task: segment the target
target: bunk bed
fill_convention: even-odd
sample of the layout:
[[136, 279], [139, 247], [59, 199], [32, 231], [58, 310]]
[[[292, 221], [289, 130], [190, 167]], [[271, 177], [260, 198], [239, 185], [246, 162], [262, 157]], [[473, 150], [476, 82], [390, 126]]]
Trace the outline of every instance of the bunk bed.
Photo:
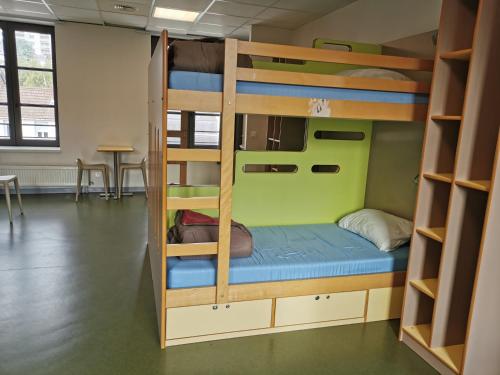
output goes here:
[[[251, 114], [305, 117], [313, 119], [342, 119], [404, 121], [424, 121], [426, 116], [428, 85], [422, 82], [389, 80], [313, 73], [237, 67], [237, 56], [243, 55], [300, 60], [414, 71], [432, 71], [433, 61], [411, 58], [286, 46], [225, 39], [224, 74], [168, 71], [168, 33], [164, 31], [149, 66], [149, 164], [150, 184], [148, 249], [153, 279], [161, 347], [224, 338], [395, 318], [399, 317], [408, 251], [408, 246], [389, 254], [381, 253], [369, 242], [338, 228], [333, 222], [282, 227], [251, 227], [255, 242], [255, 255], [247, 259], [229, 259], [230, 225], [233, 212], [233, 179], [238, 177], [234, 149], [234, 126], [236, 114]], [[221, 150], [167, 148], [167, 114], [169, 110], [192, 112], [221, 112]], [[221, 166], [220, 188], [209, 196], [187, 196], [174, 193], [167, 183], [167, 163], [172, 162], [198, 162], [218, 162]], [[167, 244], [167, 232], [172, 211], [183, 209], [218, 210], [219, 222], [219, 242], [186, 244]], [[210, 255], [216, 259], [180, 260], [175, 257]], [[361, 260], [352, 256], [352, 248], [356, 248], [363, 255]], [[287, 239], [286, 246], [280, 247], [280, 237]], [[290, 253], [291, 242], [298, 251]], [[271, 246], [275, 251], [271, 254], [265, 250]], [[306, 265], [294, 260], [307, 259]]]

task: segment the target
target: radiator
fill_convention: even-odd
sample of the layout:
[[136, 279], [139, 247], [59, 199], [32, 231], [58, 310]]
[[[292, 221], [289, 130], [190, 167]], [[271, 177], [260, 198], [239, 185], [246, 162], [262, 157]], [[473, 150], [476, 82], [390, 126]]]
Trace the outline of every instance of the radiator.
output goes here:
[[[28, 193], [63, 192], [74, 192], [77, 179], [77, 166], [18, 166], [0, 165], [0, 175], [17, 175], [22, 191]], [[128, 190], [127, 187], [131, 187], [130, 190], [137, 191], [144, 190], [141, 172], [136, 170], [126, 172], [124, 182], [124, 190]], [[89, 189], [88, 176], [87, 172], [84, 172], [82, 183], [83, 189], [91, 191], [96, 190], [101, 191], [103, 186], [103, 180], [101, 172], [95, 172], [93, 171], [91, 175], [91, 184]], [[113, 176], [111, 172], [110, 179], [110, 185], [114, 187]]]

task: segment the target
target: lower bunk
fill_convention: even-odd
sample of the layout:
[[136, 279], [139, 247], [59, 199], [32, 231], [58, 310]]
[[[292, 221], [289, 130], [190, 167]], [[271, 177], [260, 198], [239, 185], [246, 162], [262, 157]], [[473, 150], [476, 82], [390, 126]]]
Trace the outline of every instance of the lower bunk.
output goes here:
[[215, 305], [216, 295], [215, 281], [217, 265], [216, 260], [208, 259], [187, 260], [170, 257], [167, 262], [167, 273], [168, 287], [166, 294], [166, 345], [168, 346], [237, 337], [400, 318], [406, 265], [408, 258], [408, 247], [404, 246], [392, 252], [383, 252], [370, 242], [333, 224], [249, 228], [255, 241], [252, 257], [231, 259], [228, 303]]

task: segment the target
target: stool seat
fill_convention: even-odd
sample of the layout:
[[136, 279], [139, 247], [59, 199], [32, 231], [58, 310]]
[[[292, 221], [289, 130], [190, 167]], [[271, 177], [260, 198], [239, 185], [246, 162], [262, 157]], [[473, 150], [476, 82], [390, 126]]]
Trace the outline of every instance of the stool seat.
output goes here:
[[79, 197], [81, 190], [81, 184], [84, 170], [88, 172], [88, 180], [90, 185], [91, 177], [91, 171], [99, 171], [103, 174], [103, 178], [105, 193], [105, 197], [107, 201], [109, 198], [109, 169], [108, 165], [100, 163], [96, 163], [92, 164], [88, 163], [84, 163], [81, 159], [77, 159], [76, 164], [77, 162], [78, 174], [77, 179], [76, 194], [75, 201], [78, 202]]
[[0, 177], [0, 184], [2, 184], [4, 188], [6, 201], [8, 212], [10, 224], [12, 225], [12, 211], [10, 195], [10, 190], [9, 183], [14, 183], [21, 215], [24, 215], [23, 209], [19, 183], [16, 175], [5, 175]]
[[142, 173], [145, 190], [145, 195], [147, 200], [148, 196], [147, 185], [146, 162], [146, 158], [144, 158], [138, 163], [121, 163], [119, 169], [119, 184], [118, 197], [120, 198], [122, 193], [123, 187], [124, 174], [125, 170], [139, 169]]

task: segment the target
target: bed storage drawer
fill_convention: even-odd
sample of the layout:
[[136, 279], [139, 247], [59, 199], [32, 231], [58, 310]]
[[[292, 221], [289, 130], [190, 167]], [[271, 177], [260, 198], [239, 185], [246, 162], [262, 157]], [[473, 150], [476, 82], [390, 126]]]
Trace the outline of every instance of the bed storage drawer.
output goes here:
[[387, 288], [370, 289], [369, 291], [366, 322], [395, 319], [399, 318], [401, 314], [403, 299], [404, 287], [391, 287]]
[[363, 318], [365, 313], [366, 291], [356, 291], [354, 292], [347, 292], [327, 294], [305, 296], [282, 298], [277, 298], [276, 302], [275, 321], [275, 326], [282, 326], [312, 323], [346, 319]]
[[167, 309], [166, 327], [167, 339], [173, 339], [239, 331], [266, 328], [270, 327], [271, 321], [272, 299], [266, 300], [248, 301], [224, 304], [195, 306], [174, 308]]

